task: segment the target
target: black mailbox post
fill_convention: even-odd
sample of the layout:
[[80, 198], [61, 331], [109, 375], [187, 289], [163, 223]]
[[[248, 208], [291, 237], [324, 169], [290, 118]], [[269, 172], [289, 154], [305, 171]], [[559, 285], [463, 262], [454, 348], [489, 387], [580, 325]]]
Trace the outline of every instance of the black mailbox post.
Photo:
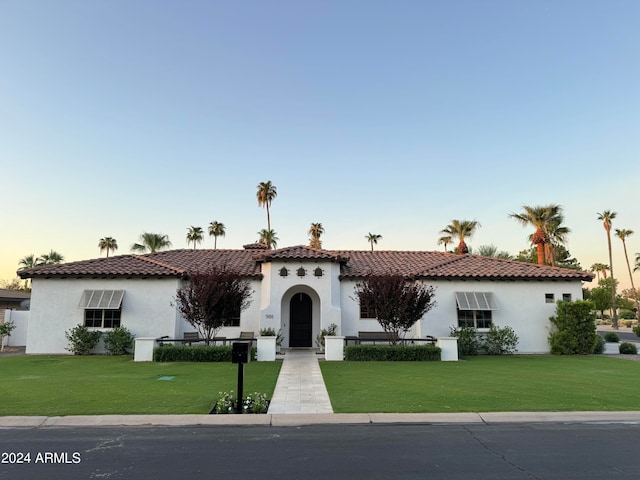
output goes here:
[[238, 390], [236, 411], [237, 415], [242, 413], [243, 391], [243, 364], [250, 362], [251, 343], [247, 342], [233, 342], [232, 347], [232, 363], [238, 363]]
[[232, 363], [242, 364], [250, 362], [250, 357], [249, 353], [250, 351], [249, 346], [250, 344], [246, 342], [234, 342], [232, 345]]

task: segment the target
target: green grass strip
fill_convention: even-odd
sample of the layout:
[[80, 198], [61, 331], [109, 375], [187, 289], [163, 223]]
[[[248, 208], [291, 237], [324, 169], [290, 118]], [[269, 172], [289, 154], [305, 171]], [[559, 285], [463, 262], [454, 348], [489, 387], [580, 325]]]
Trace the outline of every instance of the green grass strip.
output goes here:
[[[93, 356], [89, 357], [67, 356], [21, 356], [0, 358], [0, 415], [41, 415], [46, 416], [124, 414], [208, 414], [221, 391], [237, 390], [237, 365], [229, 363], [180, 363], [132, 362], [130, 357]], [[244, 394], [256, 391], [272, 396], [281, 364], [277, 362], [252, 362], [244, 367]], [[173, 376], [171, 380], [158, 380], [159, 378]]]
[[640, 362], [596, 356], [525, 356], [491, 357], [481, 356], [458, 362], [321, 362], [321, 368], [335, 413], [420, 412], [481, 412], [504, 411], [611, 411], [640, 410]]

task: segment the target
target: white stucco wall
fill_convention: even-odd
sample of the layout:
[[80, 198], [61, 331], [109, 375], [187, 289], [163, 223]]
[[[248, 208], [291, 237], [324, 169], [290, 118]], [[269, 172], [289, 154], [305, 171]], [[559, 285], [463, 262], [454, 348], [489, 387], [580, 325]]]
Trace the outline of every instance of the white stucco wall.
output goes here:
[[[544, 294], [553, 293], [556, 300], [561, 300], [563, 294], [571, 294], [572, 301], [582, 299], [582, 283], [578, 281], [543, 281], [516, 282], [478, 281], [464, 281], [432, 282], [423, 282], [435, 287], [436, 307], [425, 315], [413, 333], [421, 337], [428, 335], [436, 337], [449, 337], [451, 326], [457, 326], [457, 312], [454, 292], [493, 292], [499, 309], [492, 312], [492, 323], [499, 327], [510, 326], [519, 337], [518, 353], [545, 353], [549, 351], [548, 338], [550, 326], [549, 317], [555, 314], [556, 307], [555, 303], [546, 303]], [[355, 281], [343, 281], [341, 294], [342, 304], [342, 336], [357, 335], [359, 331], [380, 331], [381, 327], [375, 319], [359, 319], [359, 306], [354, 296]]]
[[[340, 273], [339, 264], [326, 261], [278, 261], [262, 264], [263, 278], [261, 288], [261, 306], [259, 314], [260, 328], [272, 327], [276, 331], [281, 330], [284, 338], [282, 346], [287, 348], [289, 344], [289, 302], [295, 293], [303, 292], [309, 294], [312, 300], [312, 346], [315, 346], [315, 339], [322, 329], [334, 323], [338, 326], [337, 334], [340, 335], [342, 314], [341, 313], [340, 284], [338, 277]], [[306, 275], [301, 277], [296, 274], [299, 267], [306, 269]], [[314, 270], [318, 267], [322, 269], [323, 275], [319, 277], [314, 276]], [[282, 277], [279, 273], [282, 267], [286, 267], [289, 275]]]
[[33, 283], [26, 349], [27, 354], [66, 354], [68, 345], [65, 332], [79, 324], [84, 324], [84, 310], [78, 307], [83, 291], [91, 289], [125, 290], [122, 306], [121, 325], [132, 332], [134, 336], [157, 337], [166, 335], [173, 337], [176, 333], [176, 309], [170, 305], [175, 295], [178, 283], [177, 279], [42, 279], [35, 278]]

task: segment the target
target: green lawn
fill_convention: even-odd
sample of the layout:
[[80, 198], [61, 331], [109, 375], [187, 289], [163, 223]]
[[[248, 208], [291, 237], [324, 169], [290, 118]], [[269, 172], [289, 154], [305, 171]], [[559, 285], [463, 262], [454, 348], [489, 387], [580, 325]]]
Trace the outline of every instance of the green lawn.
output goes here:
[[[229, 363], [170, 363], [132, 362], [130, 357], [93, 356], [89, 357], [65, 356], [18, 356], [0, 358], [0, 415], [43, 415], [48, 416], [106, 414], [208, 414], [221, 391], [237, 390], [237, 365]], [[281, 363], [271, 362], [253, 362], [245, 366], [244, 394], [256, 391], [272, 396]], [[163, 377], [175, 377], [170, 380], [158, 380]]]
[[458, 362], [321, 362], [321, 368], [335, 413], [378, 412], [478, 412], [503, 411], [565, 411], [640, 410], [640, 362], [596, 356], [529, 356], [489, 357], [481, 356]]

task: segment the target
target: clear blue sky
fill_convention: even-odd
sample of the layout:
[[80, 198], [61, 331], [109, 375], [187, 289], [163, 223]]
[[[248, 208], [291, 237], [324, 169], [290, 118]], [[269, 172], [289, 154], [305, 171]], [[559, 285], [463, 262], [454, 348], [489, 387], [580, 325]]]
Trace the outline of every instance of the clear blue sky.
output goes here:
[[[266, 214], [254, 198], [258, 182], [272, 180], [279, 192], [272, 206], [272, 222], [281, 246], [307, 243], [310, 222], [322, 222], [326, 249], [367, 249], [366, 233], [382, 234], [378, 249], [436, 250], [439, 231], [453, 219], [477, 219], [483, 226], [469, 243], [473, 247], [491, 243], [514, 254], [527, 247], [528, 230], [507, 217], [523, 205], [562, 204], [570, 234], [568, 248], [584, 267], [608, 262], [605, 232], [595, 213], [609, 209], [619, 212], [613, 226], [637, 231], [628, 241], [631, 256], [640, 251], [639, 189], [640, 105], [640, 4], [637, 0], [461, 1], [172, 1], [0, 0], [0, 159], [3, 201], [0, 210], [0, 280], [14, 279], [20, 257], [57, 250], [69, 261], [99, 257], [98, 239], [114, 236], [124, 254], [143, 231], [169, 234], [175, 248], [186, 248], [186, 228], [220, 220], [227, 226], [227, 236], [218, 240], [218, 248], [238, 248], [257, 239], [257, 232], [266, 226]], [[614, 238], [616, 276], [628, 283], [621, 242]], [[208, 237], [202, 247], [213, 247]]]

